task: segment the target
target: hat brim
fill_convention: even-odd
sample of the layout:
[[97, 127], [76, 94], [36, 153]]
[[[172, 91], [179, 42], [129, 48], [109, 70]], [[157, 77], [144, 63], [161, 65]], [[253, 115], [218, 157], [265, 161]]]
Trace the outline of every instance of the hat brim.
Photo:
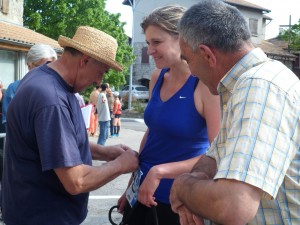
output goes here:
[[59, 45], [62, 47], [71, 47], [78, 50], [79, 51], [107, 65], [111, 68], [118, 71], [122, 71], [123, 69], [123, 67], [117, 62], [108, 58], [106, 58], [97, 52], [93, 51], [95, 50], [90, 48], [86, 46], [85, 46], [78, 42], [74, 40], [64, 36], [60, 36], [58, 40]]

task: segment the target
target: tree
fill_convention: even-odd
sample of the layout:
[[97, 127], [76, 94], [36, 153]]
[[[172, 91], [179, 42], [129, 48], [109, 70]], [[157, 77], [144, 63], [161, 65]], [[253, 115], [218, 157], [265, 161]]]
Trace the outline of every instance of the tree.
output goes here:
[[[104, 76], [104, 82], [108, 82], [111, 86], [118, 87], [126, 83], [125, 75], [129, 74], [129, 67], [135, 58], [132, 53], [132, 49], [128, 42], [128, 38], [124, 30], [125, 23], [119, 21], [120, 14], [112, 14], [106, 11], [105, 10], [105, 0], [24, 0], [24, 25], [35, 31], [57, 40], [60, 34], [61, 35], [72, 38], [78, 26], [85, 26], [85, 25], [97, 28], [115, 37], [119, 45], [116, 57], [117, 61], [123, 65], [124, 69], [122, 72], [110, 71]], [[93, 87], [89, 87], [83, 94], [86, 100]]]
[[281, 34], [279, 35], [279, 39], [282, 40], [290, 41], [290, 46], [289, 46], [291, 50], [295, 51], [299, 51], [300, 49], [300, 20], [299, 18], [298, 24], [295, 24], [291, 26], [291, 28], [285, 31]]

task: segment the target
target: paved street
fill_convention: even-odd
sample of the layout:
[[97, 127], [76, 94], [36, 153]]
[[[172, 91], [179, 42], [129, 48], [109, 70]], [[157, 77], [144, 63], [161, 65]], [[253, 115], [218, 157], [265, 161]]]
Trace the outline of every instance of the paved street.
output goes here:
[[[91, 192], [89, 202], [89, 211], [88, 216], [82, 225], [109, 225], [110, 223], [108, 219], [108, 212], [111, 207], [116, 204], [119, 197], [124, 191], [127, 186], [128, 181], [131, 174], [126, 174], [120, 176], [113, 181], [109, 183], [101, 188], [95, 191]], [[146, 127], [142, 120], [123, 119], [122, 123], [122, 127], [120, 132], [120, 136], [116, 138], [108, 138], [106, 145], [112, 145], [122, 143], [127, 145], [135, 150], [138, 150], [140, 142], [146, 129]], [[93, 165], [99, 165], [104, 162], [93, 161]], [[90, 140], [96, 142], [98, 138], [90, 137]]]

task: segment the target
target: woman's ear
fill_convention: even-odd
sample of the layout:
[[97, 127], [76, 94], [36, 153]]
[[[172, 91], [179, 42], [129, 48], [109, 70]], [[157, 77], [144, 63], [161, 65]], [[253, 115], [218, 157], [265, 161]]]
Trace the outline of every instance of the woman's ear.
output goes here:
[[27, 63], [28, 69], [29, 71], [34, 68], [32, 64], [33, 63]]
[[214, 50], [210, 47], [206, 45], [202, 44], [199, 47], [200, 54], [201, 54], [204, 60], [206, 60], [209, 66], [212, 67], [216, 66], [217, 60]]

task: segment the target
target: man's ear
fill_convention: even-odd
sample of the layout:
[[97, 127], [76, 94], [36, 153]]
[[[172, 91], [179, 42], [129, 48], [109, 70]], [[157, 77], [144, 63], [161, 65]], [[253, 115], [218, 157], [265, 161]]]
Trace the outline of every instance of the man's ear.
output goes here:
[[206, 45], [201, 44], [200, 46], [199, 44], [199, 49], [201, 56], [202, 54], [203, 59], [207, 61], [208, 65], [212, 67], [216, 66], [217, 60], [215, 53], [213, 49]]
[[82, 55], [81, 60], [80, 58], [80, 62], [81, 66], [86, 66], [86, 65], [90, 59], [90, 57], [86, 55]]

